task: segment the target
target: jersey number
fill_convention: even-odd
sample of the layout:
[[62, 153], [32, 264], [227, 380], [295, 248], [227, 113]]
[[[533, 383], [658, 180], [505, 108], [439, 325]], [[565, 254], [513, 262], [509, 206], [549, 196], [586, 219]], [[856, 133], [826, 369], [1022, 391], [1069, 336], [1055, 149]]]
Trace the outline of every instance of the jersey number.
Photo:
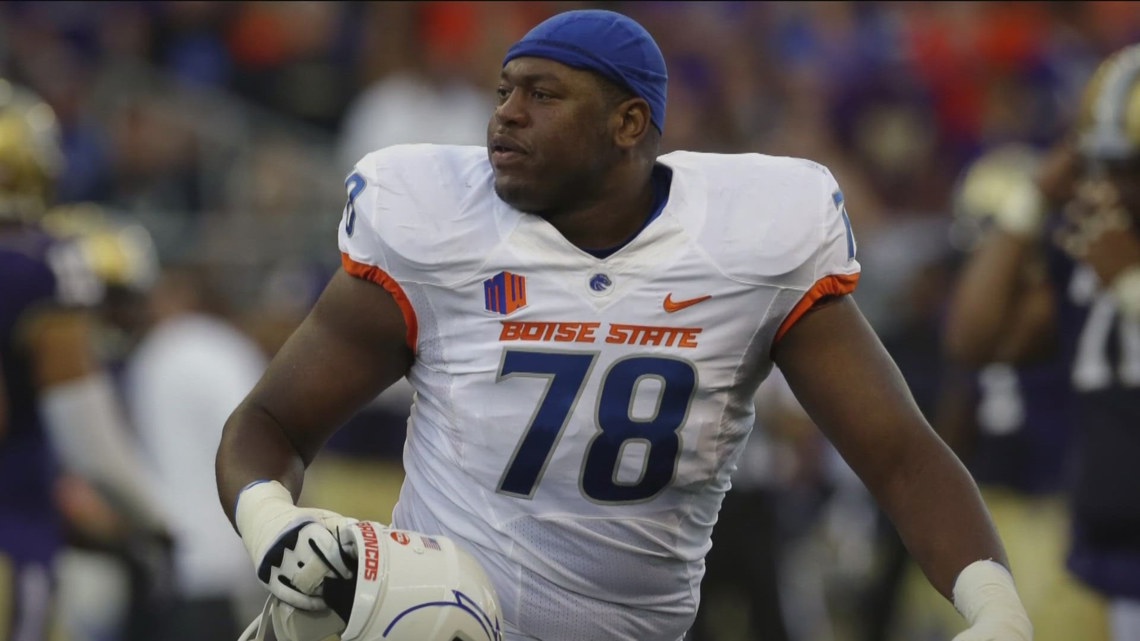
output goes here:
[[[596, 411], [597, 432], [587, 446], [580, 476], [580, 486], [584, 495], [598, 502], [631, 502], [649, 499], [668, 486], [674, 476], [681, 447], [680, 429], [685, 422], [697, 380], [696, 369], [688, 361], [656, 356], [635, 356], [622, 359], [612, 365], [601, 382]], [[504, 354], [498, 380], [516, 376], [549, 378], [546, 389], [499, 483], [500, 492], [526, 497], [533, 495], [581, 393], [594, 363], [596, 354], [507, 350]], [[651, 380], [658, 382], [655, 407], [650, 416], [634, 417], [635, 401], [640, 386]], [[642, 448], [640, 473], [634, 478], [621, 478], [622, 462], [637, 455], [631, 448]]]
[[[1119, 317], [1117, 306], [1110, 294], [1098, 291], [1094, 272], [1088, 266], [1082, 266], [1074, 273], [1069, 292], [1072, 300], [1079, 305], [1091, 305], [1079, 338], [1073, 364], [1072, 379], [1075, 388], [1081, 391], [1092, 391], [1107, 388], [1116, 382], [1125, 387], [1140, 387], [1140, 324]], [[1119, 362], [1115, 373], [1109, 361], [1109, 340], [1114, 323], [1118, 326]]]
[[1025, 400], [1022, 393], [1017, 372], [1013, 367], [1005, 363], [995, 363], [982, 368], [978, 374], [979, 400], [976, 412], [976, 416], [979, 427], [983, 433], [994, 436], [1005, 436], [1015, 433], [1023, 427], [1026, 413]]
[[345, 219], [345, 230], [347, 235], [351, 237], [354, 232], [356, 219], [355, 202], [356, 199], [366, 186], [366, 182], [363, 177], [358, 174], [353, 173], [346, 179], [345, 183], [347, 194], [347, 202], [344, 215]]

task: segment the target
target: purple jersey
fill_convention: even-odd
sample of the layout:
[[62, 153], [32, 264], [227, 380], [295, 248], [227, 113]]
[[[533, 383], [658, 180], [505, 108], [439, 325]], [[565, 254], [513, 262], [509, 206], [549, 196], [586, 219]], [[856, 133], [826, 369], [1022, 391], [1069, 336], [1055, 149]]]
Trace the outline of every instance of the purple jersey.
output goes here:
[[0, 231], [0, 362], [3, 368], [3, 384], [8, 403], [7, 430], [0, 438], [0, 552], [23, 561], [47, 561], [60, 545], [60, 526], [53, 503], [52, 488], [57, 472], [57, 464], [38, 412], [38, 393], [34, 384], [30, 356], [21, 332], [26, 330], [26, 320], [39, 308], [82, 302], [89, 280], [71, 278], [83, 266], [73, 248], [36, 229], [25, 228], [15, 231]]
[[1071, 396], [1067, 364], [1059, 357], [1046, 363], [1016, 368], [1003, 364], [990, 365], [979, 371], [975, 379], [977, 404], [974, 411], [979, 436], [968, 466], [979, 483], [1007, 488], [1030, 495], [1060, 492], [1071, 480]]
[[1102, 287], [1091, 267], [1061, 260], [1052, 275], [1057, 287], [1063, 348], [1071, 367], [1069, 377], [1074, 395], [1073, 419], [1077, 460], [1073, 490], [1074, 541], [1068, 565], [1085, 582], [1107, 594], [1140, 598], [1140, 473], [1136, 473], [1140, 457], [1140, 321], [1122, 318], [1111, 295]]

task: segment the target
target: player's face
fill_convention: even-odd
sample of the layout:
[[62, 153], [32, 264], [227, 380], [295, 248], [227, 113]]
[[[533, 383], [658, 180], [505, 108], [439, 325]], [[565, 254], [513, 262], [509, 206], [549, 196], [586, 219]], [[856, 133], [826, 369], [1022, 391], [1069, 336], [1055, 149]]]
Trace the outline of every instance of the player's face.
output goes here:
[[1086, 179], [1105, 181], [1111, 185], [1120, 203], [1131, 215], [1135, 224], [1140, 224], [1140, 157], [1131, 159], [1106, 162], [1090, 163], [1086, 168]]
[[1108, 176], [1120, 195], [1121, 203], [1131, 215], [1135, 224], [1140, 223], [1140, 159], [1132, 159], [1109, 168]]
[[505, 202], [522, 211], [544, 215], [566, 210], [595, 197], [602, 179], [614, 164], [617, 156], [609, 123], [610, 110], [599, 80], [590, 72], [578, 70], [547, 59], [523, 57], [512, 60], [503, 68], [497, 90], [498, 104], [489, 122], [487, 144], [490, 161], [494, 171], [496, 192]]

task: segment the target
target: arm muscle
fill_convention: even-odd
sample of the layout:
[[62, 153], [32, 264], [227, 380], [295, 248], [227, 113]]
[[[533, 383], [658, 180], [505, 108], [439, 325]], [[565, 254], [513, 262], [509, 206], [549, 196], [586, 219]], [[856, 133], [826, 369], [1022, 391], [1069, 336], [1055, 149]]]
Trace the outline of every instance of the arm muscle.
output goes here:
[[919, 411], [899, 371], [850, 297], [842, 297], [803, 316], [773, 349], [772, 355], [805, 409], [871, 491], [894, 524], [907, 547], [935, 587], [949, 599], [956, 576], [967, 564], [986, 557], [1005, 563], [1004, 551], [971, 477], [947, 446], [939, 439]]
[[232, 518], [238, 492], [251, 481], [262, 479], [277, 479], [299, 495], [303, 471], [325, 441], [358, 410], [405, 374], [410, 367], [414, 356], [405, 342], [406, 329], [403, 316], [394, 298], [380, 287], [338, 270], [314, 308], [274, 358], [262, 378], [226, 423], [216, 461], [219, 495], [228, 515]]

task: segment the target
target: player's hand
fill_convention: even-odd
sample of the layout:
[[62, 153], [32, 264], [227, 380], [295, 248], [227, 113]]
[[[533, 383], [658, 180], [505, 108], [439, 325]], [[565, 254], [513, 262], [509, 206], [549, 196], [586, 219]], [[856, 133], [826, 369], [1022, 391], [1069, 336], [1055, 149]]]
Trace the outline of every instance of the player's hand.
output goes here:
[[1109, 284], [1129, 268], [1140, 265], [1140, 238], [1132, 224], [1132, 218], [1124, 207], [1116, 188], [1108, 180], [1089, 180], [1081, 182], [1074, 200], [1065, 208], [1065, 224], [1056, 231], [1055, 242], [1067, 253], [1075, 259], [1091, 266], [1096, 272], [1102, 283]]
[[345, 548], [351, 545], [351, 535], [348, 528], [355, 520], [327, 510], [296, 507], [287, 488], [275, 481], [268, 481], [247, 487], [239, 496], [235, 521], [244, 544], [252, 559], [259, 578], [278, 599], [302, 610], [319, 610], [328, 607], [321, 596], [325, 578], [348, 579], [352, 577], [351, 560]]
[[954, 586], [953, 593], [955, 606], [970, 625], [967, 629], [955, 637], [952, 641], [1033, 641], [1033, 627], [1016, 591], [1012, 577], [1005, 567], [992, 561], [985, 560], [972, 563], [961, 572]]
[[1045, 198], [1050, 208], [1058, 207], [1074, 198], [1081, 169], [1080, 155], [1075, 135], [1069, 135], [1059, 141], [1044, 154], [1036, 173], [1036, 185]]

